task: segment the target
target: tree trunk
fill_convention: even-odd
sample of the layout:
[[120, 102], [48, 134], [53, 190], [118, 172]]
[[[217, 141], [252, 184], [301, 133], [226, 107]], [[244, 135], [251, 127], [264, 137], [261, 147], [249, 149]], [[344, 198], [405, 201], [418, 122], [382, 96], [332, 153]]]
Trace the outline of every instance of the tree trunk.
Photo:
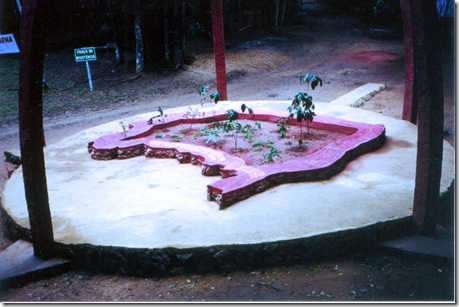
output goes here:
[[227, 33], [232, 33], [234, 29], [233, 23], [234, 19], [233, 14], [234, 16], [233, 7], [233, 2], [232, 0], [228, 0], [228, 11], [227, 28]]
[[136, 73], [138, 73], [143, 72], [144, 68], [144, 48], [142, 30], [141, 19], [140, 4], [140, 0], [135, 0], [134, 3], [134, 19], [135, 17], [134, 26], [135, 30], [136, 50]]
[[178, 5], [177, 0], [173, 0], [172, 2], [173, 6], [173, 12], [172, 10], [173, 16], [173, 22], [171, 23], [173, 36], [172, 43], [174, 63], [174, 68], [177, 69], [182, 67], [183, 65], [183, 56], [181, 50], [181, 30], [180, 32], [181, 25], [179, 24], [181, 20], [181, 10]]
[[129, 13], [130, 9], [129, 5], [130, 1], [128, 0], [124, 0], [123, 5], [123, 9], [124, 13], [123, 17], [124, 23], [123, 33], [124, 39], [124, 45], [123, 47], [127, 50], [129, 50], [130, 44], [130, 39], [129, 39], [131, 34], [130, 29], [130, 22]]
[[168, 1], [170, 0], [163, 0], [162, 3], [163, 26], [164, 49], [164, 58], [166, 66], [170, 65], [171, 59], [171, 55], [170, 48], [169, 43], [170, 45], [169, 32], [169, 27], [168, 16], [169, 12]]
[[280, 27], [280, 31], [281, 33], [284, 25], [284, 24], [286, 9], [287, 4], [287, 0], [284, 0], [282, 9], [281, 18]]
[[185, 54], [186, 50], [186, 34], [185, 36], [186, 31], [185, 27], [186, 5], [186, 1], [184, 0], [182, 0], [181, 3], [180, 30], [180, 43], [181, 41], [180, 48], [182, 56], [182, 58]]
[[52, 258], [54, 242], [51, 215], [49, 205], [43, 147], [45, 142], [43, 124], [43, 107], [42, 88], [43, 66], [45, 50], [45, 25], [46, 1], [34, 0], [24, 1], [21, 23], [21, 39], [19, 95], [19, 111], [20, 143], [24, 185], [35, 257], [46, 259]]
[[280, 4], [280, 0], [276, 0], [275, 18], [275, 32], [278, 33], [279, 33], [279, 16]]
[[6, 1], [0, 1], [0, 34], [6, 34], [5, 27], [6, 29], [6, 12], [5, 14], [6, 8]]
[[[125, 60], [124, 53], [124, 49], [122, 39], [121, 31], [122, 25], [117, 17], [116, 3], [112, 1], [107, 1], [107, 5], [104, 7], [102, 7], [102, 13], [103, 15], [105, 10], [107, 16], [105, 21], [108, 27], [110, 36], [109, 38], [111, 43], [113, 43], [113, 47], [115, 48], [115, 52], [116, 64], [119, 65], [123, 64]], [[123, 1], [122, 11], [125, 7]], [[108, 43], [105, 40], [104, 43]]]
[[439, 195], [442, 166], [444, 112], [442, 69], [439, 50], [436, 41], [438, 33], [438, 18], [436, 12], [435, 2], [430, 0], [400, 0], [405, 38], [406, 66], [405, 105], [410, 105], [409, 120], [414, 120], [417, 113], [418, 138], [417, 145], [416, 174], [413, 210], [413, 220], [420, 233], [427, 235], [435, 234], [436, 218], [436, 212], [439, 201]]

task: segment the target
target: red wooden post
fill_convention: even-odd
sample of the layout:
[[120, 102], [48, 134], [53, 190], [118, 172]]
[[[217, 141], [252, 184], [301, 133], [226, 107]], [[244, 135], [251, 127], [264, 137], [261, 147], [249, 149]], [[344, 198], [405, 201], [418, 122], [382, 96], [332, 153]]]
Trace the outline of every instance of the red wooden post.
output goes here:
[[43, 67], [45, 48], [45, 26], [46, 0], [25, 0], [23, 4], [20, 32], [21, 36], [20, 61], [19, 100], [19, 110], [20, 144], [24, 184], [34, 251], [35, 256], [47, 260], [53, 256], [53, 248], [54, 242], [52, 224], [48, 196], [43, 148], [44, 142], [42, 85]]
[[217, 90], [221, 92], [222, 94], [221, 100], [227, 100], [227, 86], [226, 77], [225, 54], [224, 27], [223, 18], [222, 0], [211, 0], [212, 27], [213, 33], [213, 37], [214, 53], [216, 72], [217, 86]]
[[438, 19], [434, 0], [400, 0], [405, 31], [405, 51], [408, 55], [409, 62], [406, 66], [409, 92], [405, 95], [406, 115], [410, 121], [417, 120], [418, 133], [416, 171], [413, 211], [413, 217], [414, 223], [422, 234], [431, 235], [435, 234], [435, 224], [436, 206], [438, 205], [442, 164], [444, 110], [442, 73], [440, 57], [436, 35], [438, 35]]

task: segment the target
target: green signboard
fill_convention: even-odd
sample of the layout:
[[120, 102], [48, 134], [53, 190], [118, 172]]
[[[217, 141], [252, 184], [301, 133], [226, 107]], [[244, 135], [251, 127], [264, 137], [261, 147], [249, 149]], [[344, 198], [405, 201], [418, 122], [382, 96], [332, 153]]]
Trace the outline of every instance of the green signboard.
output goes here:
[[86, 47], [84, 48], [74, 49], [74, 53], [76, 62], [80, 62], [93, 61], [97, 60], [95, 49], [94, 47]]

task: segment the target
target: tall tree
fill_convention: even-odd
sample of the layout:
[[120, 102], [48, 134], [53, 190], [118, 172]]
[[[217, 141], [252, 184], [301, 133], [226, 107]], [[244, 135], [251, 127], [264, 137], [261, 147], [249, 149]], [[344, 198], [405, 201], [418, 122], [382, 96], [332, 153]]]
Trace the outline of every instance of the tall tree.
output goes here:
[[282, 11], [280, 11], [280, 4], [281, 0], [276, 0], [275, 20], [275, 31], [276, 33], [280, 33], [282, 30], [283, 25], [284, 23], [285, 15], [287, 0], [284, 0], [283, 3], [282, 7]]
[[140, 7], [140, 0], [135, 0], [134, 3], [134, 28], [135, 32], [136, 52], [136, 72], [138, 73], [143, 72], [144, 68], [144, 46], [142, 30], [141, 16]]
[[124, 26], [123, 29], [124, 43], [123, 41], [124, 46], [122, 46], [126, 49], [129, 49], [130, 45], [130, 39], [129, 39], [131, 35], [130, 26], [130, 17], [129, 19], [130, 5], [129, 7], [130, 1], [128, 0], [124, 0], [123, 3], [123, 22]]
[[119, 7], [120, 1], [108, 0], [105, 2], [101, 2], [107, 5], [101, 5], [105, 12], [103, 20], [108, 35], [103, 43], [106, 44], [108, 40], [115, 49], [116, 62], [119, 65], [123, 64], [125, 60], [124, 55], [124, 48], [121, 28], [122, 26], [122, 22], [120, 16], [119, 10], [121, 6], [121, 13], [125, 6], [124, 0]]
[[280, 26], [280, 30], [281, 32], [284, 25], [285, 16], [287, 4], [287, 0], [284, 0], [283, 3], [281, 18]]
[[[170, 23], [171, 28], [172, 26], [171, 32], [173, 33], [172, 46], [174, 62], [174, 68], [177, 69], [183, 66], [183, 58], [184, 54], [182, 54], [182, 43], [183, 31], [181, 30], [182, 24], [184, 21], [184, 15], [182, 15], [182, 6], [178, 2], [179, 0], [173, 0], [172, 3], [173, 7], [172, 12], [172, 23]], [[180, 0], [182, 2], [184, 0]]]
[[171, 55], [170, 48], [169, 43], [170, 45], [169, 32], [169, 21], [168, 17], [169, 13], [169, 3], [168, 5], [169, 0], [163, 0], [162, 3], [163, 28], [164, 51], [164, 58], [166, 66], [170, 64], [171, 60]]
[[180, 29], [180, 49], [182, 57], [182, 61], [186, 53], [186, 34], [185, 36], [186, 30], [186, 2], [185, 0], [181, 0], [180, 22], [179, 31]]
[[6, 2], [4, 1], [0, 1], [0, 34], [3, 34], [7, 32], [5, 31], [6, 25], [6, 21], [5, 23], [6, 17], [6, 12], [5, 14], [6, 8]]
[[48, 196], [43, 147], [45, 143], [43, 124], [43, 107], [42, 88], [43, 66], [45, 51], [45, 31], [47, 0], [28, 0], [24, 2], [21, 19], [21, 40], [19, 95], [19, 111], [20, 145], [22, 160], [23, 178], [34, 251], [35, 256], [44, 259], [52, 258], [54, 241], [52, 223]]
[[279, 19], [280, 5], [280, 1], [282, 0], [276, 0], [275, 18], [275, 30], [277, 34], [279, 31]]

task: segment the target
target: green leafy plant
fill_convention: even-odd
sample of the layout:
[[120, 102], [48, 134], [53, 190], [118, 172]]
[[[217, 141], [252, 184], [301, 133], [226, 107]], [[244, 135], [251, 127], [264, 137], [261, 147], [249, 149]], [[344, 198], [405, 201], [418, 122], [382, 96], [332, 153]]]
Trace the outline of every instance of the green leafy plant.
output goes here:
[[280, 134], [280, 138], [285, 138], [287, 133], [287, 120], [283, 119], [279, 119], [277, 122], [277, 126], [279, 127], [278, 133]]
[[228, 121], [224, 123], [223, 128], [224, 132], [227, 133], [233, 131], [234, 138], [235, 142], [235, 147], [237, 150], [237, 134], [242, 131], [242, 125], [236, 120], [240, 117], [237, 111], [231, 109], [227, 111], [227, 117]]
[[212, 111], [215, 116], [215, 106], [218, 102], [222, 95], [222, 93], [220, 92], [215, 92], [211, 94], [210, 93], [211, 105]]
[[173, 140], [171, 141], [178, 142], [184, 137], [182, 135], [178, 134], [174, 134], [171, 139]]
[[206, 136], [206, 144], [208, 144], [212, 141], [215, 145], [217, 142], [219, 137], [220, 137], [219, 133], [223, 130], [215, 126], [213, 129], [206, 128], [208, 127], [203, 127], [200, 132]]
[[237, 111], [231, 109], [227, 111], [227, 120], [228, 118], [229, 122], [232, 122], [238, 119], [239, 117], [239, 115]]
[[119, 123], [123, 130], [123, 133], [126, 137], [126, 133], [129, 129], [129, 124], [128, 124], [126, 119], [119, 122]]
[[301, 148], [299, 149], [303, 148], [303, 140], [302, 139], [298, 139], [299, 148]]
[[[222, 93], [218, 91], [209, 94], [210, 102], [212, 110], [212, 111], [215, 115], [215, 110], [214, 108], [217, 103], [222, 96]], [[208, 88], [208, 86], [202, 86], [198, 91], [198, 92], [200, 96], [200, 102], [201, 106], [203, 106], [206, 100], [206, 96]]]
[[164, 113], [161, 107], [159, 106], [156, 111], [160, 114], [157, 114], [151, 117], [147, 122], [150, 126], [153, 123], [154, 119], [158, 118], [162, 118], [158, 121], [166, 122], [164, 120]]
[[[189, 119], [194, 120], [195, 118], [204, 116], [205, 113], [198, 110], [199, 109], [194, 109], [190, 106], [189, 106], [187, 111], [185, 112], [184, 117]], [[191, 131], [192, 127], [193, 121], [191, 121], [190, 124], [188, 131]]]
[[251, 142], [253, 137], [254, 131], [261, 130], [261, 124], [257, 122], [253, 125], [247, 124], [244, 126], [236, 120], [240, 117], [237, 111], [231, 109], [227, 111], [227, 117], [228, 121], [224, 123], [223, 128], [225, 133], [233, 132], [234, 136], [235, 143], [235, 147], [237, 150], [237, 141], [238, 133], [242, 133], [246, 134], [246, 138]]
[[246, 134], [246, 138], [251, 142], [253, 138], [254, 133], [255, 131], [259, 131], [261, 128], [261, 124], [257, 122], [255, 122], [254, 126], [247, 124], [243, 127], [241, 132]]
[[315, 107], [312, 96], [308, 95], [309, 87], [313, 90], [319, 85], [322, 86], [324, 82], [317, 76], [308, 73], [305, 75], [300, 77], [300, 85], [307, 84], [306, 92], [300, 92], [296, 94], [292, 102], [291, 106], [288, 107], [289, 115], [288, 119], [296, 116], [297, 121], [300, 123], [300, 133], [302, 136], [302, 120], [306, 121], [307, 128], [307, 132], [309, 135], [309, 123], [313, 121], [313, 119], [316, 114], [314, 113]]
[[281, 157], [278, 151], [277, 147], [273, 146], [270, 146], [270, 150], [269, 153], [263, 155], [264, 160], [260, 163], [263, 164], [269, 163], [273, 163], [275, 162], [274, 159], [276, 157], [281, 158]]
[[235, 142], [235, 147], [237, 150], [237, 139], [238, 133], [242, 132], [243, 127], [242, 126], [239, 122], [232, 121], [228, 121], [223, 125], [223, 129], [225, 133], [229, 133], [229, 132], [233, 131], [233, 134]]
[[266, 144], [262, 141], [259, 140], [259, 141], [254, 142], [252, 146], [253, 146], [255, 151], [261, 151], [262, 149]]
[[318, 85], [322, 86], [323, 85], [323, 81], [318, 76], [307, 73], [305, 75], [300, 77], [300, 85], [306, 84], [308, 85], [306, 93], [308, 92], [310, 86], [312, 90], [316, 90], [315, 89], [317, 86]]
[[218, 91], [219, 92], [215, 92], [210, 94], [210, 98], [214, 104], [217, 104], [220, 98], [222, 97], [222, 93]]
[[206, 96], [205, 96], [207, 93], [208, 86], [202, 86], [198, 91], [198, 92], [200, 96], [200, 102], [201, 106], [203, 106], [205, 102], [206, 98]]
[[309, 123], [313, 121], [315, 105], [313, 104], [312, 97], [303, 92], [299, 92], [294, 98], [291, 105], [288, 109], [290, 114], [289, 117], [291, 118], [295, 116], [297, 120], [300, 124], [300, 133], [302, 137], [302, 120], [306, 121], [307, 128], [307, 132], [309, 135]]
[[242, 112], [244, 113], [247, 108], [248, 113], [251, 114], [252, 114], [252, 118], [254, 117], [254, 113], [252, 108], [248, 107], [246, 104], [242, 104], [241, 107]]

